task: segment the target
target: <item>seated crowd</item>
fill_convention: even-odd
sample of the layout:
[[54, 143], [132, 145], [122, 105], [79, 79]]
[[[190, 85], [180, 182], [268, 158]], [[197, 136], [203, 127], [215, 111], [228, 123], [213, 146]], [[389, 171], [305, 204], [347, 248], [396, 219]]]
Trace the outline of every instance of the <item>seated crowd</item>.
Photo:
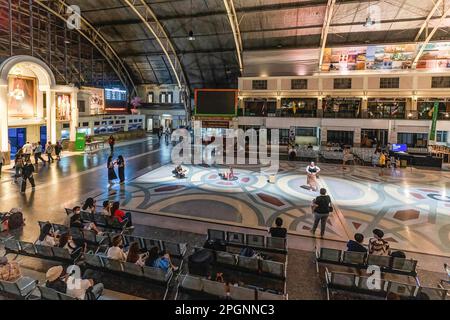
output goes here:
[[364, 236], [360, 233], [356, 233], [354, 236], [354, 240], [349, 240], [347, 243], [347, 251], [367, 253], [371, 255], [388, 256], [399, 258], [406, 258], [405, 252], [399, 251], [392, 251], [390, 248], [389, 242], [384, 239], [384, 232], [379, 229], [375, 229], [372, 231], [373, 235], [369, 240], [367, 248], [363, 245], [364, 240]]
[[108, 258], [116, 260], [123, 262], [127, 262], [136, 264], [140, 266], [145, 266], [163, 269], [166, 273], [170, 267], [173, 271], [177, 271], [179, 269], [172, 262], [170, 255], [164, 250], [160, 252], [157, 246], [151, 248], [149, 252], [141, 252], [139, 246], [138, 242], [131, 243], [127, 251], [124, 250], [122, 235], [116, 235], [112, 240], [112, 246], [108, 249], [106, 254]]

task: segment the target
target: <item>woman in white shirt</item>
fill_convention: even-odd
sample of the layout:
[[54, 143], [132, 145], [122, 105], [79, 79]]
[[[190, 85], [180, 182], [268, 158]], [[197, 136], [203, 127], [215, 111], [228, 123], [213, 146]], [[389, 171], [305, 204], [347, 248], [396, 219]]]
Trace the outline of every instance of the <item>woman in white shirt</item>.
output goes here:
[[306, 169], [307, 175], [307, 184], [310, 188], [311, 190], [316, 191], [317, 191], [318, 187], [317, 186], [317, 175], [320, 171], [320, 167], [316, 166], [314, 162], [311, 162], [310, 165], [308, 165]]
[[58, 243], [57, 237], [53, 234], [52, 230], [52, 226], [50, 223], [46, 223], [42, 228], [38, 239], [35, 244], [40, 245], [55, 247]]
[[123, 251], [122, 247], [123, 245], [122, 236], [120, 235], [116, 235], [112, 240], [112, 246], [108, 249], [107, 253], [107, 257], [114, 260], [118, 260], [124, 262], [126, 262], [127, 258], [127, 254]]

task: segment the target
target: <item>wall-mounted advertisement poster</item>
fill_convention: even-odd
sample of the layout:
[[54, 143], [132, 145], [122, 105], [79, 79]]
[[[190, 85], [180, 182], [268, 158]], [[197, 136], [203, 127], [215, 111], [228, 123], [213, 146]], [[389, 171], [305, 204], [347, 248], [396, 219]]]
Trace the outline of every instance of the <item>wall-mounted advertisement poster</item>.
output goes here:
[[[418, 61], [416, 68], [419, 69], [445, 69], [450, 68], [450, 43], [429, 43], [425, 48], [421, 56]], [[420, 49], [421, 45], [417, 48]]]
[[368, 46], [366, 53], [366, 69], [371, 70], [394, 69], [394, 70], [411, 68], [412, 62], [415, 56], [416, 52], [416, 44], [405, 44], [403, 45], [396, 45], [374, 46]]
[[90, 111], [91, 115], [104, 114], [105, 112], [105, 108], [104, 89], [92, 88], [91, 90], [91, 94], [89, 102], [90, 106]]
[[58, 94], [60, 93], [56, 94], [56, 108], [57, 120], [62, 121], [70, 121], [71, 117], [71, 95], [69, 94]]
[[329, 48], [325, 49], [323, 62], [322, 67], [322, 71], [333, 71], [356, 70], [365, 70], [366, 52], [366, 47], [354, 47], [352, 48]]
[[27, 117], [31, 118], [35, 116], [36, 106], [36, 79], [27, 77], [17, 76], [10, 76], [8, 79], [8, 116], [13, 117]]

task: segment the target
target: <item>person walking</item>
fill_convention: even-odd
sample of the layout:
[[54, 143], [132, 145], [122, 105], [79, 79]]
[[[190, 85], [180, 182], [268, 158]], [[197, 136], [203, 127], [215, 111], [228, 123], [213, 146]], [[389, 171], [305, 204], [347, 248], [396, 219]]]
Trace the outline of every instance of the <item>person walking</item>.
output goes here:
[[49, 142], [48, 141], [45, 149], [45, 153], [47, 154], [49, 165], [51, 160], [52, 163], [53, 161], [54, 163], [54, 158], [52, 156], [53, 150], [54, 152], [54, 147], [50, 141]]
[[63, 149], [62, 144], [58, 141], [56, 144], [55, 148], [55, 152], [57, 161], [60, 161], [61, 159], [61, 153]]
[[0, 151], [0, 179], [2, 175], [2, 167], [3, 165], [6, 161], [5, 157], [2, 151]]
[[114, 182], [112, 181], [117, 179], [117, 176], [115, 172], [115, 163], [113, 160], [112, 156], [109, 156], [107, 162], [108, 176], [108, 180], [110, 185]]
[[118, 168], [118, 173], [120, 182], [122, 185], [125, 181], [125, 163], [124, 159], [122, 155], [119, 155], [117, 161], [116, 161]]
[[21, 193], [25, 193], [27, 181], [28, 179], [33, 189], [35, 188], [35, 183], [34, 179], [33, 174], [35, 170], [34, 167], [31, 162], [31, 159], [28, 159], [22, 170], [22, 176]]
[[24, 164], [24, 160], [23, 156], [21, 152], [18, 152], [15, 156], [15, 161], [13, 169], [15, 169], [14, 180], [14, 181], [12, 182], [17, 183], [17, 179], [22, 176], [22, 171]]
[[114, 152], [115, 138], [111, 135], [108, 140], [109, 146], [110, 146], [110, 150], [111, 156]]
[[43, 149], [40, 141], [38, 141], [34, 150], [34, 153], [35, 165], [38, 165], [38, 160], [41, 160], [43, 163], [44, 168], [46, 164], [46, 162], [42, 157], [42, 149]]
[[29, 159], [32, 153], [32, 148], [33, 150], [32, 144], [30, 142], [26, 142], [26, 143], [22, 148], [24, 159], [26, 162]]
[[325, 231], [326, 227], [326, 223], [328, 219], [329, 215], [333, 210], [330, 197], [327, 194], [327, 190], [323, 187], [320, 191], [320, 195], [313, 200], [312, 209], [314, 216], [314, 223], [311, 232], [314, 235], [320, 221], [321, 225], [321, 230], [320, 237], [323, 238]]

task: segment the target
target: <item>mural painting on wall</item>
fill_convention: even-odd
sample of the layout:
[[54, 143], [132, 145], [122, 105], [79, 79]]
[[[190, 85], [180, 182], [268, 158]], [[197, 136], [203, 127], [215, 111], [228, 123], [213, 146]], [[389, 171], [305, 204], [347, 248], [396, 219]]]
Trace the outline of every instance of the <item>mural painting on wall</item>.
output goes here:
[[8, 116], [13, 117], [34, 117], [36, 108], [36, 80], [33, 78], [14, 76], [8, 77]]
[[71, 96], [68, 94], [57, 94], [56, 108], [57, 110], [57, 120], [62, 121], [70, 121], [71, 113]]

